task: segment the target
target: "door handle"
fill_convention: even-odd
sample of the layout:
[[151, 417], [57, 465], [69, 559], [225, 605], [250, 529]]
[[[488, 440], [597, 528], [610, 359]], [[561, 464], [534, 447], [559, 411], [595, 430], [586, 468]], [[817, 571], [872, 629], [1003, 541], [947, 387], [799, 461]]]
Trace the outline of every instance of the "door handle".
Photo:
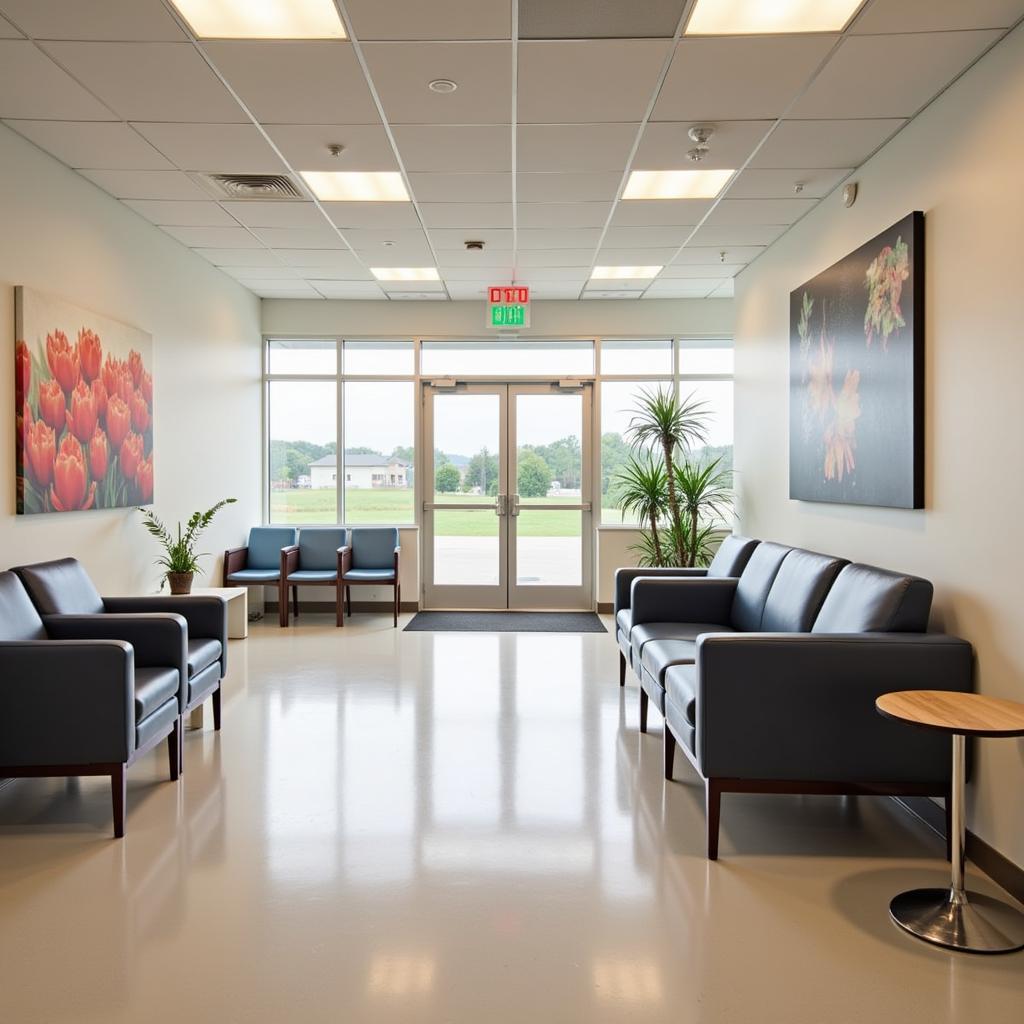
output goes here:
[[508, 496], [504, 494], [498, 494], [496, 497], [495, 512], [498, 517], [502, 517], [508, 514]]
[[517, 517], [520, 512], [520, 496], [518, 493], [511, 495], [511, 508], [510, 513], [513, 517]]

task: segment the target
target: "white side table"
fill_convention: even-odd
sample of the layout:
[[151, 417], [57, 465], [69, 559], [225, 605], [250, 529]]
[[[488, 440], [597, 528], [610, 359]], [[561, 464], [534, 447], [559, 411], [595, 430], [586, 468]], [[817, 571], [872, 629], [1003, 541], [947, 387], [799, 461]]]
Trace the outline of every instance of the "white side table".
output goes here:
[[228, 639], [245, 639], [248, 635], [248, 589], [244, 587], [211, 588], [193, 588], [190, 595], [173, 595], [177, 596], [220, 596], [226, 600], [228, 608]]

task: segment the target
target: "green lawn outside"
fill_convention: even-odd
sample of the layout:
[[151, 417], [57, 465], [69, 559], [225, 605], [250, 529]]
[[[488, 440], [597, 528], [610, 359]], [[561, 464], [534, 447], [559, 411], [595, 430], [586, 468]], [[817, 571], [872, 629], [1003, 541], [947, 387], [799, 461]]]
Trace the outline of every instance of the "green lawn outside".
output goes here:
[[[413, 493], [411, 489], [358, 489], [347, 493], [347, 521], [350, 525], [369, 524], [399, 525], [414, 522]], [[335, 491], [328, 489], [291, 489], [271, 491], [271, 521], [276, 524], [328, 524], [336, 521]], [[574, 536], [579, 534], [579, 514], [571, 511], [543, 510], [529, 513], [527, 502], [520, 516], [519, 533], [524, 536]], [[436, 516], [436, 533], [440, 536], [496, 536], [498, 521], [491, 511], [453, 510]], [[601, 521], [616, 523], [622, 521], [618, 509], [603, 509]], [[458, 502], [467, 500], [465, 495], [446, 495], [438, 497], [440, 502]], [[573, 504], [574, 498], [545, 499], [547, 503]]]

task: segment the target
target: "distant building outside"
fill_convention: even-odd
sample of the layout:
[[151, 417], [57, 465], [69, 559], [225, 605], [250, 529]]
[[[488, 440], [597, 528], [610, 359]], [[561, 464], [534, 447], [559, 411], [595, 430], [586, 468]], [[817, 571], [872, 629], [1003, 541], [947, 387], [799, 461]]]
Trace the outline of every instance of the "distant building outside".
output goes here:
[[[409, 486], [409, 464], [401, 459], [372, 454], [346, 454], [344, 458], [345, 464], [345, 487], [357, 489], [384, 488], [405, 488]], [[335, 488], [337, 480], [337, 458], [335, 454], [329, 454], [311, 463], [310, 469], [311, 487], [315, 489]]]

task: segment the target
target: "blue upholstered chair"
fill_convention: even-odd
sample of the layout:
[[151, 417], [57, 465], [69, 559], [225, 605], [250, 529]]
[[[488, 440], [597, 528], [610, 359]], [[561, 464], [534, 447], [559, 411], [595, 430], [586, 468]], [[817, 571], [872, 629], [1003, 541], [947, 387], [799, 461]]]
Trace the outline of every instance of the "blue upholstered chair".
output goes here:
[[292, 588], [295, 618], [299, 615], [298, 586], [330, 586], [336, 590], [336, 622], [339, 627], [344, 625], [344, 616], [340, 567], [342, 550], [347, 546], [348, 531], [343, 528], [317, 528], [303, 527], [300, 532], [298, 545], [290, 545], [280, 551], [280, 595], [279, 602], [281, 627], [287, 626], [289, 621], [288, 588]]
[[351, 545], [341, 550], [342, 583], [345, 591], [348, 614], [351, 615], [351, 585], [392, 585], [394, 589], [394, 624], [397, 628], [400, 598], [399, 558], [400, 554], [399, 531], [395, 528], [354, 528], [351, 532]]
[[298, 530], [293, 527], [253, 527], [250, 532], [247, 546], [225, 551], [223, 567], [223, 583], [224, 587], [241, 586], [279, 585], [281, 577], [281, 552], [283, 548], [295, 545], [298, 540]]

